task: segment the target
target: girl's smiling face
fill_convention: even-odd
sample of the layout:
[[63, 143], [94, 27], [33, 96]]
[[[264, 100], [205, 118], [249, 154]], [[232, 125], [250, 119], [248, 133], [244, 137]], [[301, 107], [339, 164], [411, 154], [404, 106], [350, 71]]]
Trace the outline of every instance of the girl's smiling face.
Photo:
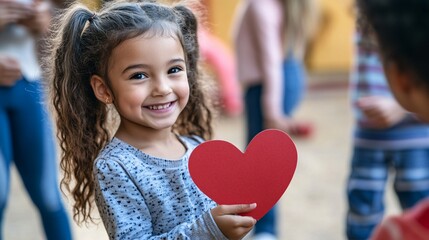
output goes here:
[[117, 46], [112, 52], [108, 65], [108, 75], [111, 82], [111, 89], [113, 97], [113, 102], [121, 118], [121, 127], [129, 130], [150, 129], [159, 130], [169, 128], [173, 126], [182, 110], [185, 108], [189, 98], [189, 88], [184, 51], [180, 42], [177, 38], [166, 36], [147, 36], [144, 35], [126, 40]]

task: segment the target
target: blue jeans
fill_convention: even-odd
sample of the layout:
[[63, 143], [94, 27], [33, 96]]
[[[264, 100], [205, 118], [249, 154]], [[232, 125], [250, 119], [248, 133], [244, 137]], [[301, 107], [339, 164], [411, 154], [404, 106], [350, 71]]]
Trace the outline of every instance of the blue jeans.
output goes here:
[[346, 230], [348, 239], [359, 240], [368, 239], [376, 225], [382, 220], [384, 213], [384, 195], [388, 176], [391, 169], [395, 169], [394, 189], [403, 210], [413, 206], [422, 199], [429, 197], [429, 186], [427, 183], [429, 180], [429, 149], [424, 148], [420, 148], [404, 150], [389, 150], [367, 149], [355, 147], [353, 153], [351, 168], [351, 173], [349, 178], [347, 191], [349, 207], [346, 223]]
[[[305, 87], [305, 71], [303, 63], [293, 58], [287, 58], [283, 63], [284, 78], [283, 103], [283, 111], [285, 114], [290, 116], [299, 104], [301, 100]], [[250, 143], [254, 136], [256, 135], [264, 129], [264, 125], [262, 112], [261, 99], [263, 89], [263, 85], [256, 85], [248, 88], [245, 93], [245, 107], [247, 130], [247, 143]], [[276, 221], [277, 217], [276, 214], [277, 208], [275, 205], [267, 214], [256, 223], [255, 228], [255, 234], [264, 232], [265, 233], [270, 233], [277, 236]]]
[[4, 213], [7, 203], [10, 185], [10, 163], [14, 163], [19, 173], [25, 187], [32, 201], [39, 211], [43, 224], [45, 233], [47, 239], [59, 239], [66, 240], [71, 239], [71, 231], [68, 217], [61, 198], [57, 176], [57, 162], [54, 138], [49, 116], [42, 103], [44, 101], [40, 85], [40, 81], [34, 82], [28, 82], [24, 78], [11, 87], [0, 87], [0, 208], [0, 239], [2, 239], [2, 229]]

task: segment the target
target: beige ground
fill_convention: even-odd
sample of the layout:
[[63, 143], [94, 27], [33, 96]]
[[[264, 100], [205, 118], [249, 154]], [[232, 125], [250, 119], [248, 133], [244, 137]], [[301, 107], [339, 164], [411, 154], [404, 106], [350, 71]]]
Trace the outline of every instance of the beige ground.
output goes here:
[[[348, 100], [347, 90], [344, 86], [345, 76], [339, 78], [313, 78], [310, 82], [310, 86], [323, 86], [316, 88], [311, 88], [296, 115], [299, 118], [313, 121], [317, 129], [315, 136], [309, 140], [295, 140], [299, 157], [297, 170], [290, 186], [280, 201], [280, 217], [279, 221], [280, 239], [305, 240], [338, 240], [345, 239], [343, 223], [346, 209], [345, 194], [345, 183], [348, 173], [348, 167], [350, 151], [352, 118]], [[37, 213], [32, 206], [14, 169], [12, 179], [12, 189], [4, 226], [5, 240], [38, 240], [43, 239], [40, 223], [37, 218]], [[235, 118], [222, 118], [218, 120], [216, 138], [230, 141], [240, 148], [244, 149], [244, 124], [242, 116]], [[102, 224], [88, 227], [79, 227], [74, 224], [74, 237], [78, 240], [108, 239]], [[395, 213], [399, 210], [390, 190], [387, 195], [388, 213]], [[338, 88], [338, 83], [343, 86]]]

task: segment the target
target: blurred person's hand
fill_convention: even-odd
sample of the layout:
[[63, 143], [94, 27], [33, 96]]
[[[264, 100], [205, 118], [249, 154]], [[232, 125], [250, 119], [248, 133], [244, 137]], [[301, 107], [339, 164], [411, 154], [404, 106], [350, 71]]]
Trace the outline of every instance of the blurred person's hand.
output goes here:
[[382, 129], [391, 127], [399, 122], [405, 117], [407, 113], [394, 99], [386, 97], [376, 96], [369, 96], [360, 98], [357, 102], [357, 105], [365, 116], [365, 124], [367, 124], [367, 127], [378, 129]]
[[0, 56], [0, 86], [13, 86], [16, 82], [16, 81], [20, 79], [22, 74], [20, 66], [18, 62], [15, 58], [7, 56]]
[[51, 21], [52, 16], [51, 5], [49, 2], [42, 0], [37, 0], [35, 1], [34, 1], [32, 5], [31, 4], [33, 10], [32, 14], [27, 18], [23, 19], [19, 21], [19, 24], [26, 26], [32, 33], [36, 35], [40, 35], [45, 33], [48, 31]]
[[15, 23], [23, 19], [25, 19], [31, 16], [33, 11], [32, 9], [32, 5], [31, 4], [19, 2], [14, 0], [0, 0], [0, 29], [7, 25], [11, 23]]

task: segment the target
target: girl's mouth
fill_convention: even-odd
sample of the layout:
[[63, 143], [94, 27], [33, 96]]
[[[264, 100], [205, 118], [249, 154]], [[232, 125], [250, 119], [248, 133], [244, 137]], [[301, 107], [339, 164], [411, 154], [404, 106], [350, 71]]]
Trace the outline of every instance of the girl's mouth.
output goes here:
[[170, 102], [166, 103], [157, 105], [153, 105], [147, 106], [145, 107], [151, 110], [161, 110], [166, 109], [172, 106], [174, 102]]

